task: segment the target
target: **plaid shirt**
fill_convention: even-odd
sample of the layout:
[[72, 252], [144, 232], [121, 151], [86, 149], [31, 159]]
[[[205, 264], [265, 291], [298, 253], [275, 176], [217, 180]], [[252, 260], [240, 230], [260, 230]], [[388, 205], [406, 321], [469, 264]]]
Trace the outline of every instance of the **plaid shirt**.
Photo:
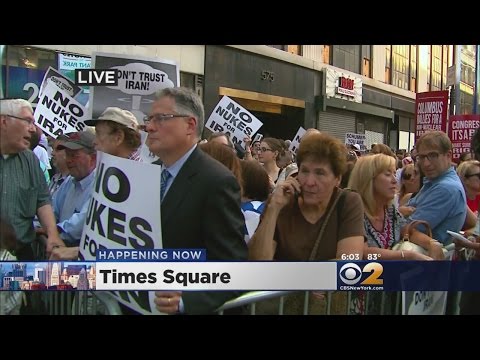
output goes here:
[[139, 148], [137, 149], [131, 153], [128, 159], [135, 161], [142, 161], [139, 150], [141, 148]]

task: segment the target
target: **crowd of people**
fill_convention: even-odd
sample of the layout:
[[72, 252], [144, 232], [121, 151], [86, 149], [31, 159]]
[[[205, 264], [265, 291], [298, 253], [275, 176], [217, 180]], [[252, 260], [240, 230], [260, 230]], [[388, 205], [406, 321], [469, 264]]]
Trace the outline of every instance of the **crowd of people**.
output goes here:
[[[74, 260], [78, 258], [80, 241], [95, 180], [97, 151], [134, 161], [142, 161], [140, 147], [145, 146], [159, 159], [152, 164], [161, 172], [160, 197], [163, 248], [204, 248], [210, 261], [324, 261], [344, 258], [362, 260], [370, 254], [380, 254], [383, 260], [443, 260], [442, 246], [452, 241], [446, 232], [473, 229], [477, 222], [480, 197], [480, 162], [466, 158], [457, 166], [452, 160], [452, 144], [445, 133], [438, 131], [429, 132], [420, 137], [411, 152], [395, 152], [384, 144], [374, 144], [368, 152], [361, 152], [358, 145], [347, 146], [333, 136], [315, 129], [308, 129], [295, 154], [289, 148], [289, 142], [271, 136], [252, 143], [251, 137], [245, 137], [243, 146], [233, 145], [228, 133], [213, 133], [203, 141], [205, 115], [202, 100], [193, 92], [185, 88], [168, 88], [159, 91], [150, 112], [141, 125], [130, 111], [108, 107], [98, 118], [87, 121], [86, 130], [60, 136], [45, 145], [45, 137], [35, 124], [31, 105], [22, 99], [0, 100], [0, 212], [1, 218], [0, 259], [40, 260], [32, 245], [40, 235], [44, 237], [47, 257], [52, 260]], [[155, 303], [159, 311], [170, 314], [196, 314], [211, 313], [225, 302], [241, 294], [235, 291], [195, 292], [165, 291], [156, 293]], [[416, 220], [426, 221], [432, 230], [432, 236], [421, 226], [413, 230], [409, 240], [425, 249], [425, 253], [393, 249], [402, 239], [409, 223]], [[466, 294], [462, 306], [465, 313], [480, 312], [473, 304], [476, 294]], [[472, 144], [473, 156], [480, 159], [480, 131], [476, 132]], [[142, 146], [140, 128], [149, 134]], [[480, 242], [472, 245], [480, 258]], [[154, 201], [145, 193], [145, 201]], [[18, 295], [8, 301], [20, 301]]]

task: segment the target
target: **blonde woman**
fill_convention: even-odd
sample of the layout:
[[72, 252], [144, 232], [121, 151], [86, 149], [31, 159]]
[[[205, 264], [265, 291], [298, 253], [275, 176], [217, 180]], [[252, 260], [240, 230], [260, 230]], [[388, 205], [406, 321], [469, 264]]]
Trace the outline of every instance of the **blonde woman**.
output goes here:
[[402, 228], [408, 223], [392, 203], [396, 193], [395, 158], [382, 154], [368, 156], [361, 157], [357, 162], [352, 172], [349, 183], [349, 188], [358, 192], [362, 199], [364, 207], [364, 227], [367, 240], [364, 251], [364, 258], [367, 258], [368, 254], [380, 254], [382, 260], [431, 260], [432, 256], [436, 258], [443, 258], [443, 254], [440, 246], [433, 244], [432, 239], [419, 231], [414, 231], [411, 241], [427, 249], [431, 257], [411, 251], [400, 251], [392, 250], [393, 246], [401, 240]]
[[467, 204], [470, 210], [478, 216], [479, 199], [480, 191], [480, 162], [476, 160], [468, 160], [461, 163], [457, 169], [457, 173], [461, 180], [464, 187], [467, 199]]

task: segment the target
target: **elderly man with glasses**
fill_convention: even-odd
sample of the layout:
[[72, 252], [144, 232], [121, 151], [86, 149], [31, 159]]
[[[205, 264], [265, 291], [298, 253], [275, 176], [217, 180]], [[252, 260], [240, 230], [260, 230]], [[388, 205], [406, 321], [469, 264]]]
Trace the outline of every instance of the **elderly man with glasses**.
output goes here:
[[423, 220], [428, 222], [432, 228], [433, 238], [446, 245], [452, 240], [446, 230], [457, 232], [461, 230], [467, 216], [466, 196], [462, 183], [451, 165], [452, 157], [452, 145], [450, 140], [444, 132], [438, 131], [432, 131], [426, 133], [419, 138], [416, 144], [416, 161], [425, 176], [423, 186], [416, 196], [409, 201], [407, 205], [416, 208], [415, 212], [411, 215], [412, 220]]
[[33, 224], [33, 218], [37, 215], [48, 237], [47, 253], [56, 245], [63, 245], [63, 241], [59, 237], [51, 204], [48, 187], [44, 176], [40, 168], [39, 161], [33, 152], [29, 149], [31, 136], [36, 131], [35, 126], [32, 106], [26, 100], [20, 99], [0, 100], [0, 215], [13, 227], [17, 241], [15, 254], [18, 260], [30, 261], [35, 260], [32, 244], [36, 236]]

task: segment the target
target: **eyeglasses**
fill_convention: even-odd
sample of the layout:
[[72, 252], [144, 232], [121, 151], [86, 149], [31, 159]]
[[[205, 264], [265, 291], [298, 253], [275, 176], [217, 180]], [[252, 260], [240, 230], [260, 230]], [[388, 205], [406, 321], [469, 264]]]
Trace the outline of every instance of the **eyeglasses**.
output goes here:
[[35, 121], [31, 119], [27, 118], [18, 117], [13, 115], [6, 114], [5, 116], [6, 116], [20, 120], [28, 123], [29, 127], [30, 126], [35, 124]]
[[416, 161], [422, 162], [426, 159], [428, 159], [430, 161], [432, 161], [437, 160], [440, 154], [441, 153], [435, 152], [431, 152], [426, 155], [417, 155], [416, 157]]
[[480, 173], [477, 173], [473, 174], [469, 174], [467, 175], [466, 173], [465, 177], [468, 178], [475, 176], [477, 176], [480, 180]]
[[262, 147], [259, 149], [261, 152], [273, 151], [273, 150], [268, 148]]
[[145, 124], [146, 125], [147, 125], [152, 121], [160, 122], [174, 118], [181, 117], [191, 117], [191, 115], [173, 114], [169, 114], [157, 113], [159, 114], [154, 114], [149, 116], [145, 116], [143, 120]]

